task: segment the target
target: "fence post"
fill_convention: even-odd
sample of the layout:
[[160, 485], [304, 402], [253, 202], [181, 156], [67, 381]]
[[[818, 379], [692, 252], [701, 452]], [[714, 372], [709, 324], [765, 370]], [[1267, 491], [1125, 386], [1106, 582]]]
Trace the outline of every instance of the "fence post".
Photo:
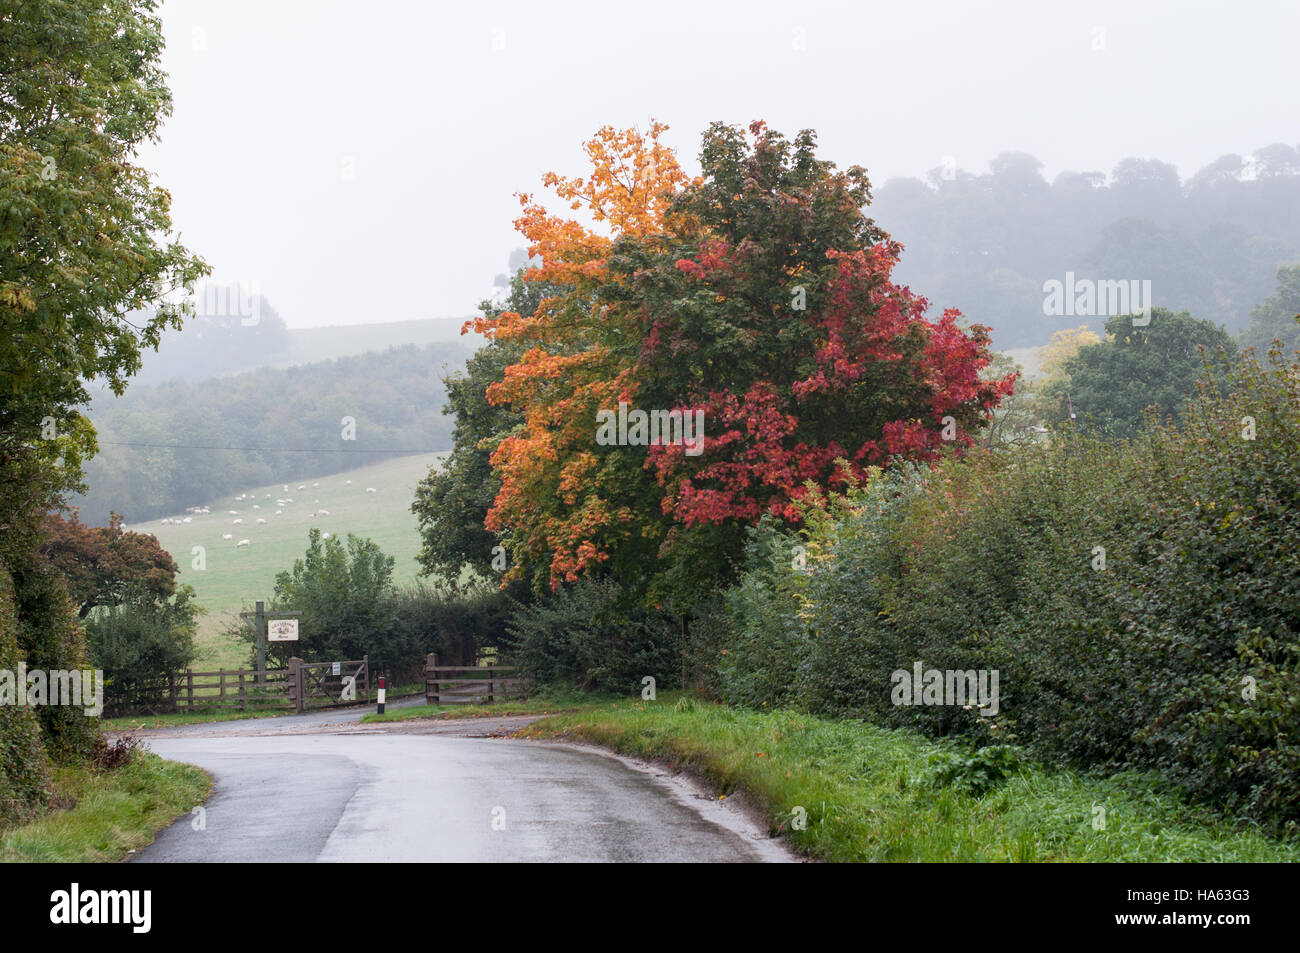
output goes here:
[[368, 654], [363, 656], [364, 686], [366, 703], [369, 703], [371, 697], [369, 683], [369, 675]]
[[440, 699], [439, 692], [439, 684], [437, 678], [438, 656], [435, 652], [427, 655], [425, 676], [426, 680], [426, 704], [432, 705], [438, 703]]
[[245, 674], [245, 670], [239, 670], [238, 675], [239, 710], [242, 711], [246, 710], [246, 699]]
[[492, 666], [488, 666], [488, 694], [487, 699], [489, 704], [493, 703], [494, 699], [494, 671]]
[[290, 705], [296, 713], [300, 714], [304, 711], [302, 658], [293, 657], [289, 659], [287, 678]]
[[194, 712], [194, 686], [192, 669], [186, 669], [187, 681], [187, 707], [190, 712]]

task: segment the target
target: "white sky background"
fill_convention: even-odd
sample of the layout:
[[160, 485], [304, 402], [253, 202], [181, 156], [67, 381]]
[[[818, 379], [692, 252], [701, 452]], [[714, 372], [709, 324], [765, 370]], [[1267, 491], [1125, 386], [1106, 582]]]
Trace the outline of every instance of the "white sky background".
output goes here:
[[[214, 266], [214, 281], [256, 283], [291, 328], [468, 315], [523, 241], [513, 230], [518, 191], [538, 192], [542, 173], [586, 174], [579, 145], [603, 124], [646, 127], [652, 117], [671, 124], [667, 139], [694, 173], [700, 134], [712, 119], [745, 124], [758, 117], [790, 136], [806, 126], [818, 130], [821, 155], [841, 165], [864, 164], [877, 186], [894, 176], [921, 176], [951, 155], [960, 167], [981, 172], [999, 151], [1027, 151], [1045, 163], [1048, 178], [1065, 169], [1110, 171], [1121, 157], [1138, 156], [1173, 161], [1184, 178], [1224, 153], [1247, 153], [1272, 142], [1300, 143], [1294, 40], [1300, 33], [1300, 3], [1295, 0], [1062, 2], [735, 2], [428, 2], [377, 0], [167, 0], [162, 7], [175, 108], [158, 145], [143, 150], [142, 161], [174, 196], [173, 218], [187, 245]], [[1096, 28], [1104, 29], [1104, 50], [1093, 50]], [[796, 28], [803, 31], [807, 51], [795, 51]], [[349, 156], [356, 176], [343, 178]]]

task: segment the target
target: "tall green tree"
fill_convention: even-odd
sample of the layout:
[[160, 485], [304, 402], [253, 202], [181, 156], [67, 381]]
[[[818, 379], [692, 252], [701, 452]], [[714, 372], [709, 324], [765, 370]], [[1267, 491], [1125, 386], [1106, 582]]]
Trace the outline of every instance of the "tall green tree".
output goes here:
[[164, 40], [155, 0], [3, 0], [0, 13], [0, 382], [0, 556], [12, 559], [15, 532], [32, 545], [33, 520], [56, 495], [78, 485], [81, 460], [94, 450], [93, 432], [77, 409], [87, 401], [86, 382], [101, 378], [118, 394], [140, 365], [142, 347], [155, 347], [164, 327], [181, 325], [184, 304], [164, 296], [201, 278], [208, 268], [172, 236], [170, 197], [135, 160], [140, 144], [157, 139], [160, 123], [171, 112], [171, 99], [160, 64]]
[[1277, 272], [1277, 288], [1274, 294], [1254, 308], [1251, 315], [1251, 325], [1242, 332], [1242, 345], [1254, 347], [1260, 355], [1268, 351], [1274, 339], [1280, 340], [1286, 354], [1300, 348], [1300, 266], [1280, 267]]
[[1055, 407], [1057, 420], [1064, 420], [1072, 408], [1080, 425], [1095, 427], [1105, 436], [1128, 437], [1136, 433], [1148, 408], [1158, 407], [1161, 414], [1179, 420], [1187, 400], [1195, 395], [1197, 380], [1207, 374], [1222, 381], [1229, 362], [1237, 353], [1237, 344], [1227, 332], [1211, 321], [1197, 319], [1185, 312], [1177, 314], [1153, 307], [1149, 326], [1134, 326], [1134, 314], [1111, 317], [1105, 327], [1107, 339], [1081, 347], [1064, 365], [1062, 374], [1045, 384], [1044, 404]]

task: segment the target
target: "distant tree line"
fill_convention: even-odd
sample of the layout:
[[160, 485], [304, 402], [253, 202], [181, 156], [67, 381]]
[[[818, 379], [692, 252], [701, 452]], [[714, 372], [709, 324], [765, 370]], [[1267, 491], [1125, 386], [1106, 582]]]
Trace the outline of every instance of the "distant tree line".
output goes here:
[[[950, 167], [933, 171], [926, 182], [916, 178], [891, 179], [876, 192], [870, 212], [906, 247], [896, 273], [899, 280], [924, 290], [936, 309], [958, 306], [969, 320], [992, 326], [995, 346], [1004, 348], [1039, 345], [1055, 331], [1081, 323], [1075, 316], [1045, 316], [1043, 283], [1072, 273], [1095, 279], [1150, 279], [1155, 303], [1174, 312], [1187, 312], [1239, 332], [1250, 322], [1251, 310], [1273, 292], [1281, 266], [1300, 263], [1300, 219], [1293, 214], [1300, 201], [1300, 151], [1290, 145], [1274, 143], [1246, 156], [1224, 155], [1183, 182], [1173, 165], [1153, 159], [1124, 158], [1108, 176], [1099, 171], [1063, 172], [1048, 183], [1040, 160], [1020, 152], [1003, 153], [990, 162], [990, 171], [981, 175]], [[1100, 332], [1104, 315], [1091, 325]]]
[[[98, 433], [100, 453], [86, 465], [87, 493], [71, 501], [89, 523], [108, 523], [110, 511], [123, 514], [129, 524], [182, 510], [232, 492], [276, 481], [340, 472], [407, 452], [450, 449], [452, 421], [441, 412], [446, 398], [442, 376], [463, 364], [466, 350], [458, 343], [419, 348], [412, 346], [278, 370], [264, 369], [230, 377], [193, 381], [170, 381], [153, 388], [135, 388], [119, 399], [107, 395], [93, 401], [88, 414]], [[355, 431], [349, 431], [344, 418], [354, 421]], [[247, 451], [210, 448], [256, 448]]]

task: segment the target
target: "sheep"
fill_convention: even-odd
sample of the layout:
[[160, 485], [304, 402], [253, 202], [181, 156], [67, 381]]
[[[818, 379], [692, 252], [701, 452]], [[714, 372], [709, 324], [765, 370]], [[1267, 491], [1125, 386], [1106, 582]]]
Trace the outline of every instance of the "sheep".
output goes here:
[[251, 545], [249, 539], [242, 539], [236, 543], [236, 548], [247, 547]]
[[352, 481], [349, 479], [345, 481], [345, 485], [351, 485]]
[[181, 522], [185, 524], [192, 523], [192, 517], [187, 516], [183, 518]]
[[232, 521], [232, 525], [238, 525], [243, 523], [243, 522], [242, 518], [236, 518], [236, 519]]
[[317, 514], [313, 512], [308, 515], [308, 519], [315, 518]]
[[283, 511], [282, 509], [277, 509], [275, 515], [281, 515]]
[[329, 532], [325, 532], [322, 534], [322, 538], [327, 540], [331, 538], [331, 534]]
[[222, 540], [229, 540], [233, 539], [233, 535], [229, 533], [224, 533], [226, 534], [222, 534]]
[[321, 509], [316, 512], [320, 515], [325, 516], [331, 515], [329, 510]]
[[313, 488], [319, 488], [320, 484], [317, 482], [312, 484]]
[[238, 515], [238, 511], [233, 509], [228, 511], [230, 515]]
[[364, 492], [371, 493], [377, 493], [377, 489], [372, 487], [367, 487]]
[[266, 524], [266, 519], [262, 518], [258, 518], [256, 521], [257, 524]]
[[302, 490], [306, 488], [305, 484], [299, 484], [297, 488], [298, 490]]

